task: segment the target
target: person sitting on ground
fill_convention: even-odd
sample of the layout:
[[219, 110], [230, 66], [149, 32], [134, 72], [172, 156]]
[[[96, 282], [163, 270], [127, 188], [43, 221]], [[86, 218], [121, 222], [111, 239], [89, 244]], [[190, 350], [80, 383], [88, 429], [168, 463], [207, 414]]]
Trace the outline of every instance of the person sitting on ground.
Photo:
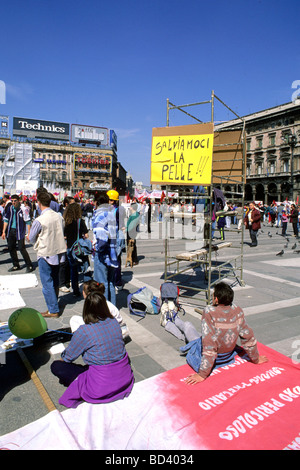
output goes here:
[[[234, 356], [244, 350], [252, 363], [260, 364], [268, 361], [267, 357], [258, 355], [257, 343], [253, 331], [247, 324], [245, 319], [243, 310], [239, 307], [233, 304], [234, 293], [232, 288], [224, 282], [220, 282], [215, 285], [213, 296], [213, 304], [205, 308], [202, 315], [201, 328], [201, 336], [191, 322], [183, 322], [177, 315], [173, 323], [169, 320], [165, 327], [166, 330], [182, 340], [186, 340], [189, 344], [179, 349], [183, 352], [189, 351], [187, 358], [188, 362], [194, 369], [197, 373], [191, 375], [186, 378], [186, 383], [192, 385], [205, 380], [209, 375], [214, 367], [228, 364], [234, 360]], [[237, 342], [240, 337], [242, 349], [237, 346]]]
[[[52, 373], [59, 378], [61, 383], [68, 387], [59, 400], [60, 404], [70, 408], [75, 408], [83, 401], [90, 403], [106, 403], [127, 397], [133, 388], [134, 378], [120, 327], [117, 320], [111, 315], [105, 297], [98, 292], [91, 292], [85, 299], [83, 310], [83, 324], [75, 331], [69, 344], [61, 356], [62, 360], [57, 360], [52, 363], [51, 368]], [[86, 365], [72, 364], [81, 355]]]
[[[104, 296], [105, 291], [105, 287], [103, 283], [99, 283], [94, 280], [90, 280], [83, 283], [82, 289], [82, 293], [84, 300], [92, 292], [97, 292]], [[111, 314], [118, 322], [121, 326], [123, 323], [123, 319], [118, 308], [113, 304], [110, 301], [106, 300], [107, 305]], [[74, 315], [70, 320], [70, 326], [72, 332], [76, 331], [80, 325], [84, 324], [83, 317], [78, 315]]]

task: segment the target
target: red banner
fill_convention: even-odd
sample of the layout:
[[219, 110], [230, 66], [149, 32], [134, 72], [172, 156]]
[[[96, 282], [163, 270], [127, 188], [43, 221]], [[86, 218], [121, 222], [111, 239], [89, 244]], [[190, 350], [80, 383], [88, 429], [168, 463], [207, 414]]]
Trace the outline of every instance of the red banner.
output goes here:
[[238, 356], [234, 364], [215, 370], [211, 376], [203, 382], [196, 385], [186, 385], [183, 378], [193, 373], [189, 366], [185, 366], [171, 370], [159, 376], [164, 395], [168, 394], [168, 405], [170, 414], [184, 419], [186, 430], [184, 439], [191, 444], [191, 448], [204, 449], [287, 449], [296, 448], [300, 450], [300, 366], [288, 358], [263, 345], [259, 344], [259, 351], [261, 355], [266, 355], [270, 360], [266, 363], [258, 365], [245, 361]]

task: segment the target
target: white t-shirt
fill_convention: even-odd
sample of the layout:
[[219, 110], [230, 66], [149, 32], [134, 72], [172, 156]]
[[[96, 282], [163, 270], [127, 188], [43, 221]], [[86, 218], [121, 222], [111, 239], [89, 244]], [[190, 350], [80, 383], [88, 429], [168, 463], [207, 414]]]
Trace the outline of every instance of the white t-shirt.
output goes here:
[[[71, 317], [70, 321], [70, 325], [72, 333], [77, 330], [80, 326], [84, 324], [83, 318], [79, 315], [76, 315]], [[118, 322], [120, 325], [123, 321], [122, 317], [118, 308], [109, 301], [106, 301], [110, 312]]]

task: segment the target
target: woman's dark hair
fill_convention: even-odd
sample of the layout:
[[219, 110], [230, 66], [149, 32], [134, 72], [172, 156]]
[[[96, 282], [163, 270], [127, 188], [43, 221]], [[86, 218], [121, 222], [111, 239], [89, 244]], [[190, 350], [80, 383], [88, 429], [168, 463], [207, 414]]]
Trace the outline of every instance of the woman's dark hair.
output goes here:
[[82, 211], [80, 205], [77, 203], [71, 203], [73, 204], [68, 204], [63, 214], [63, 217], [65, 221], [65, 224], [68, 225], [74, 220], [76, 220], [81, 219], [82, 213]]
[[234, 295], [233, 289], [227, 284], [225, 282], [221, 282], [217, 284], [216, 284], [214, 288], [214, 297], [218, 298], [218, 303], [222, 305], [231, 305], [233, 301]]
[[105, 291], [105, 287], [103, 283], [99, 283], [96, 281], [92, 279], [83, 283], [83, 290], [86, 295], [88, 295], [92, 292], [97, 292], [103, 295], [104, 295]]
[[85, 324], [91, 324], [96, 323], [107, 318], [114, 318], [110, 312], [104, 295], [99, 292], [94, 291], [87, 295], [84, 303], [83, 312], [83, 320]]

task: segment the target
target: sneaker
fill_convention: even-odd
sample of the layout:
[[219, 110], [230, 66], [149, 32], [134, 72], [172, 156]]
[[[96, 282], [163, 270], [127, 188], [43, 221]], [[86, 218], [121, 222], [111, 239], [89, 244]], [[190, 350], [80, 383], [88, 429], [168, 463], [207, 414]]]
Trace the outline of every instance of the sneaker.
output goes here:
[[127, 338], [129, 336], [129, 332], [128, 328], [126, 324], [123, 324], [122, 323], [121, 328], [123, 339]]
[[166, 326], [168, 320], [167, 319], [165, 314], [161, 314], [160, 323], [161, 326], [164, 327]]
[[160, 321], [160, 325], [164, 328], [167, 322], [167, 314], [169, 310], [168, 305], [166, 302], [164, 302], [160, 310], [161, 314]]
[[70, 292], [70, 288], [69, 288], [65, 286], [62, 287], [58, 289], [61, 290], [59, 291], [66, 293]]

